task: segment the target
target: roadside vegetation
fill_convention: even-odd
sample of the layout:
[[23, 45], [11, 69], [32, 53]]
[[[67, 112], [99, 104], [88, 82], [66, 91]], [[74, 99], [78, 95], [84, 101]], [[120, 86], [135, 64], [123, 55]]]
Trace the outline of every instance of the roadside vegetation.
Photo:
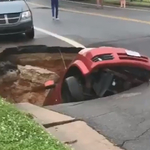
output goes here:
[[[127, 0], [127, 5], [131, 6], [142, 7], [150, 7], [150, 0]], [[120, 5], [120, 0], [104, 0], [104, 4], [108, 5], [106, 4], [110, 5], [108, 4], [113, 5]], [[79, 1], [83, 2], [92, 3], [96, 4], [96, 0], [71, 0], [74, 1]]]
[[0, 150], [69, 150], [69, 148], [60, 142], [49, 134], [38, 124], [32, 119], [23, 113], [18, 110], [11, 104], [7, 103], [4, 99], [0, 98]]

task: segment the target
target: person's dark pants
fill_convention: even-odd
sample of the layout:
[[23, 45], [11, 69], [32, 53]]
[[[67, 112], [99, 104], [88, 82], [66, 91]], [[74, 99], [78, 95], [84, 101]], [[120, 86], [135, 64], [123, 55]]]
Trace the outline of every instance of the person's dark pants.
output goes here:
[[58, 18], [58, 4], [59, 6], [58, 0], [51, 0], [52, 14], [52, 16]]

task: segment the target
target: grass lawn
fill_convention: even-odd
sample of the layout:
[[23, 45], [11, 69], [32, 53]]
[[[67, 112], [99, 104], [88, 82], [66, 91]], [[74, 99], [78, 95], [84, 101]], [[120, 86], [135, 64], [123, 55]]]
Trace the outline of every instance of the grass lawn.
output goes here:
[[1, 98], [0, 99], [0, 150], [70, 150], [67, 147], [53, 137], [51, 136], [44, 130], [33, 120], [26, 115], [21, 112], [15, 108], [16, 107], [6, 102]]
[[[142, 2], [140, 1], [133, 1], [131, 2], [127, 0], [127, 7], [128, 5], [132, 6], [136, 6], [143, 7], [141, 6], [145, 7], [143, 6], [148, 7], [150, 6], [150, 2], [146, 1], [146, 0]], [[120, 1], [118, 0], [104, 0], [104, 3], [107, 4], [113, 4], [120, 5]]]
[[[129, 0], [127, 0], [127, 5], [141, 7], [150, 7], [150, 0], [143, 0], [142, 2], [139, 0], [133, 0], [132, 2]], [[105, 4], [108, 5], [106, 4], [115, 5], [120, 5], [120, 0], [104, 0], [104, 4]], [[93, 3], [96, 4], [96, 0], [82, 0], [81, 2]], [[75, 0], [78, 1], [79, 3], [80, 0]], [[72, 0], [74, 1], [76, 1], [74, 0]]]

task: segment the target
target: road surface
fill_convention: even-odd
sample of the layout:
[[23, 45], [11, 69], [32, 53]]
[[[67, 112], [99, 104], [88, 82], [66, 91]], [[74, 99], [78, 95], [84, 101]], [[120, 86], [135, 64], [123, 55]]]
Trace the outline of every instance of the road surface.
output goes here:
[[56, 22], [57, 21], [52, 21], [51, 17], [51, 13], [50, 4], [49, 0], [39, 1], [41, 0], [30, 0], [31, 3], [42, 4], [40, 5], [32, 5], [34, 14], [34, 19], [36, 26], [63, 36], [74, 40], [82, 44], [87, 47], [100, 46], [104, 45], [107, 46], [125, 47], [126, 48], [136, 50], [150, 56], [149, 46], [150, 36], [150, 11], [146, 10], [142, 11], [126, 9], [114, 8], [108, 8], [100, 9], [90, 8], [86, 6], [82, 7], [78, 5], [68, 4], [61, 2], [60, 5], [62, 9], [60, 12], [60, 21]]
[[[150, 56], [150, 10], [144, 10], [122, 9], [118, 8], [106, 7], [103, 10], [97, 9], [93, 6], [86, 6], [84, 5], [80, 6], [76, 4], [69, 4], [65, 2], [61, 2], [60, 21], [53, 21], [51, 17], [50, 0], [30, 0], [29, 3], [34, 15], [34, 24], [36, 28], [36, 36], [34, 41], [26, 41], [25, 37], [16, 38], [13, 37], [9, 39], [1, 39], [1, 46], [8, 44], [18, 45], [25, 44], [46, 44], [50, 46], [83, 46], [87, 47], [100, 46], [111, 46], [122, 47], [138, 51]], [[128, 150], [150, 150], [150, 144], [149, 140], [150, 134], [150, 110], [149, 89], [146, 84], [144, 86], [133, 90], [126, 94], [122, 94], [111, 97], [90, 101], [78, 103], [60, 105], [49, 108], [54, 110], [74, 117], [83, 119], [96, 130], [118, 145]]]

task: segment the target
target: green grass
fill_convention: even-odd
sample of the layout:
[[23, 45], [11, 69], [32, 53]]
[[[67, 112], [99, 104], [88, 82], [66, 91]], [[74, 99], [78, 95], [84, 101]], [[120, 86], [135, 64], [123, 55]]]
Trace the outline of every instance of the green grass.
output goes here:
[[[131, 6], [136, 6], [143, 7], [141, 6], [145, 7], [143, 6], [148, 7], [150, 6], [150, 2], [144, 1], [143, 2], [139, 1], [132, 1], [134, 2], [127, 1], [127, 7], [128, 5]], [[104, 0], [104, 3], [107, 4], [113, 4], [120, 5], [120, 1], [116, 0]]]
[[0, 99], [0, 150], [69, 150], [69, 148], [68, 147], [64, 145], [49, 134], [38, 124], [32, 119], [23, 113], [16, 109], [13, 105], [6, 102], [1, 97]]
[[[129, 0], [127, 0], [127, 5], [131, 6], [144, 7], [150, 7], [150, 0], [143, 0], [142, 2], [139, 0], [133, 0], [132, 2]], [[116, 5], [120, 5], [120, 0], [104, 0], [104, 4]], [[82, 2], [92, 3], [96, 4], [96, 0], [82, 0]], [[81, 0], [77, 0], [75, 1], [79, 1]]]

